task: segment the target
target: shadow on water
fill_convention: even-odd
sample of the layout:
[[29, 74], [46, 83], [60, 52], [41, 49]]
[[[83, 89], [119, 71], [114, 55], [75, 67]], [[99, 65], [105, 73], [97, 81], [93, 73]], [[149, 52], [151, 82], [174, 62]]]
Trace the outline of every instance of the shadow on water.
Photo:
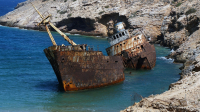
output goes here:
[[64, 91], [60, 85], [59, 84], [57, 80], [48, 81], [44, 81], [42, 80], [38, 82], [35, 86], [35, 90], [40, 91], [45, 91], [60, 92], [64, 92]]
[[120, 87], [121, 85], [122, 87], [123, 82], [113, 85], [111, 85], [103, 87], [98, 88], [90, 89], [75, 91], [64, 91], [64, 89], [60, 86], [58, 81], [57, 80], [57, 79], [53, 80], [47, 81], [42, 80], [38, 81], [36, 85], [35, 84], [35, 89], [39, 91], [49, 91], [61, 93], [68, 94], [74, 93], [73, 94], [85, 93], [96, 92], [94, 93], [98, 92], [97, 93], [101, 91], [108, 91], [109, 93], [113, 91], [117, 91], [116, 89]]
[[[140, 78], [148, 76], [148, 74], [149, 70], [137, 70], [137, 71], [129, 69], [125, 69], [125, 75], [126, 79], [124, 82], [114, 85], [104, 87], [100, 88], [84, 90], [71, 92], [64, 92], [57, 81], [58, 80], [50, 81], [41, 81], [35, 86], [37, 90], [42, 91], [53, 91], [54, 95], [49, 99], [49, 103], [45, 104], [45, 110], [50, 111], [83, 111], [81, 112], [88, 111], [107, 111], [108, 107], [104, 105], [111, 105], [111, 107], [115, 107], [119, 107], [117, 108], [122, 109], [124, 108], [119, 106], [122, 105], [120, 104], [126, 102], [130, 102], [129, 106], [141, 100], [144, 95], [144, 97], [150, 94], [144, 94], [143, 90], [147, 88], [145, 88], [145, 82], [149, 82], [147, 80], [149, 79], [145, 78]], [[109, 107], [109, 112], [113, 110]], [[122, 103], [113, 103], [114, 102], [119, 102], [119, 101]], [[117, 109], [113, 109], [114, 112]], [[152, 93], [152, 91], [149, 92]], [[139, 90], [142, 89], [141, 91]], [[125, 100], [122, 99], [127, 99]], [[128, 97], [128, 101], [127, 100]]]
[[131, 103], [134, 104], [134, 103], [139, 101], [142, 100], [143, 97], [139, 94], [135, 92], [133, 92], [131, 96]]
[[137, 69], [137, 70], [129, 68], [126, 68], [124, 71], [125, 75], [133, 75], [131, 76], [135, 75], [133, 76], [138, 75], [142, 75], [140, 74], [141, 72], [143, 76], [144, 73], [147, 73], [151, 71], [152, 70], [141, 69]]
[[[50, 100], [53, 102], [48, 103], [48, 105], [46, 109], [48, 111], [82, 111], [80, 112], [89, 111], [97, 111], [101, 110], [102, 111], [106, 111], [106, 108], [103, 106], [107, 105], [112, 104], [113, 101], [117, 99], [115, 98], [118, 97], [122, 94], [123, 91], [121, 91], [123, 87], [123, 83], [119, 83], [119, 84], [108, 86], [100, 88], [91, 89], [78, 91], [68, 92], [61, 91], [57, 92]], [[53, 106], [54, 108], [51, 107]], [[98, 108], [100, 109], [97, 109]]]

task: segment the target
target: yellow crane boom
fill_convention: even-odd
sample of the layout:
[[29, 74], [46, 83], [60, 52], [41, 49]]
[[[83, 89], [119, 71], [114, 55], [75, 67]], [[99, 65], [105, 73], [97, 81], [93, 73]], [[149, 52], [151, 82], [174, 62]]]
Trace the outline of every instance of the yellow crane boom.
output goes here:
[[62, 32], [54, 25], [49, 21], [49, 20], [51, 16], [52, 15], [48, 15], [48, 16], [44, 18], [34, 5], [31, 3], [34, 8], [35, 9], [42, 19], [43, 20], [39, 23], [38, 24], [38, 25], [43, 24], [44, 24], [46, 29], [53, 44], [53, 45], [57, 45], [49, 29], [47, 25], [48, 24], [56, 30], [60, 35], [64, 37], [64, 39], [68, 41], [71, 45], [78, 45], [70, 39], [69, 38], [68, 36], [67, 36]]

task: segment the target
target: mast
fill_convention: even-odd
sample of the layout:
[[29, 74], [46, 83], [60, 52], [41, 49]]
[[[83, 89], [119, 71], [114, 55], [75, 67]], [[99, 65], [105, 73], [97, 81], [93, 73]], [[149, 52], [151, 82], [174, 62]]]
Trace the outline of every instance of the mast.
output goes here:
[[68, 41], [71, 45], [78, 45], [70, 39], [69, 38], [68, 36], [67, 36], [62, 32], [55, 26], [50, 22], [50, 17], [51, 17], [50, 13], [47, 17], [43, 17], [41, 14], [32, 3], [31, 3], [34, 8], [38, 14], [39, 14], [42, 19], [42, 20], [39, 24], [38, 22], [38, 26], [42, 24], [43, 25], [45, 25], [45, 27], [53, 44], [53, 45], [57, 45], [49, 29], [47, 25], [48, 25], [48, 24], [56, 30], [60, 35], [64, 37], [64, 39]]

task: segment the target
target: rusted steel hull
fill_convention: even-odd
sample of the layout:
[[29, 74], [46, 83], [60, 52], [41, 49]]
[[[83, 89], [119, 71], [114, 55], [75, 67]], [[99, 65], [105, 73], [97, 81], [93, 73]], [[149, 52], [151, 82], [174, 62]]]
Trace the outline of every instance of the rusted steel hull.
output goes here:
[[133, 37], [132, 37], [122, 41], [106, 49], [108, 55], [111, 56], [122, 56], [123, 60], [124, 67], [128, 68], [139, 69], [151, 69], [155, 66], [156, 60], [156, 54], [154, 45], [152, 45], [148, 42], [146, 40], [144, 36], [142, 35], [138, 35]]
[[76, 48], [81, 47], [78, 45], [76, 46], [52, 46], [44, 50], [46, 56], [50, 62], [59, 82], [59, 83], [63, 88], [66, 91], [73, 91], [87, 89], [96, 88], [104, 86], [110, 85], [121, 82], [124, 80], [124, 75], [123, 71], [124, 71], [123, 61], [121, 57], [122, 56], [105, 56], [99, 51], [92, 51], [76, 49]]

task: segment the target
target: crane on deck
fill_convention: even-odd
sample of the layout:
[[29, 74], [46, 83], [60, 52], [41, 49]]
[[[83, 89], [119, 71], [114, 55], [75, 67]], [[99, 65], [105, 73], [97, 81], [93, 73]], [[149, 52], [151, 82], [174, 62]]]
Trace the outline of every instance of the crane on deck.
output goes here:
[[67, 36], [54, 25], [50, 22], [50, 17], [53, 15], [49, 14], [49, 15], [45, 17], [39, 12], [35, 6], [31, 3], [34, 8], [38, 14], [39, 14], [42, 19], [42, 21], [36, 25], [39, 25], [37, 26], [44, 25], [45, 25], [45, 27], [47, 31], [52, 43], [53, 43], [53, 45], [57, 46], [57, 45], [48, 27], [48, 24], [57, 31], [60, 35], [64, 37], [64, 39], [68, 41], [71, 45], [78, 45], [70, 39], [69, 38], [68, 36]]

